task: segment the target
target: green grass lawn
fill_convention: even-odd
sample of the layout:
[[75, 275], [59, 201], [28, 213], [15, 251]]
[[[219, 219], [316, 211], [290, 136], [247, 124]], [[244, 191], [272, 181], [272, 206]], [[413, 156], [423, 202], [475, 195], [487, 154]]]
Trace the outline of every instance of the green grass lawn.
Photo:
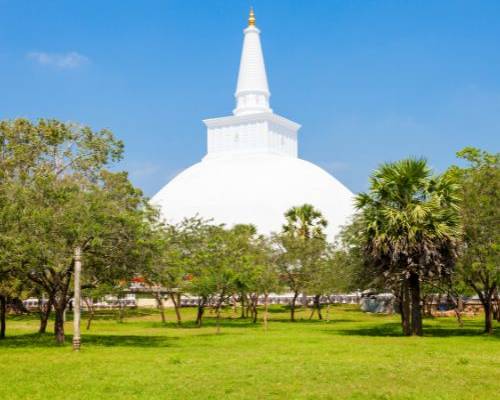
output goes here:
[[[307, 321], [307, 310], [300, 311], [297, 317], [305, 319], [294, 323], [287, 322], [287, 310], [278, 307], [272, 309], [269, 331], [265, 332], [262, 325], [231, 317], [231, 310], [227, 311], [220, 336], [215, 334], [214, 322], [209, 313], [204, 327], [200, 329], [193, 326], [194, 309], [183, 309], [186, 325], [179, 329], [170, 322], [163, 326], [156, 312], [144, 310], [130, 311], [123, 324], [110, 315], [102, 315], [95, 322], [90, 332], [83, 330], [83, 347], [80, 353], [72, 353], [69, 336], [67, 346], [54, 346], [52, 334], [36, 335], [37, 317], [14, 317], [8, 320], [8, 338], [0, 342], [0, 392], [3, 399], [230, 399], [500, 399], [500, 327], [496, 324], [496, 336], [488, 337], [481, 334], [482, 318], [466, 319], [464, 328], [459, 328], [453, 318], [426, 319], [424, 338], [401, 337], [397, 316], [366, 315], [353, 307], [333, 307], [331, 322]], [[173, 322], [173, 311], [168, 309], [169, 318]], [[71, 320], [66, 327], [71, 334]]]

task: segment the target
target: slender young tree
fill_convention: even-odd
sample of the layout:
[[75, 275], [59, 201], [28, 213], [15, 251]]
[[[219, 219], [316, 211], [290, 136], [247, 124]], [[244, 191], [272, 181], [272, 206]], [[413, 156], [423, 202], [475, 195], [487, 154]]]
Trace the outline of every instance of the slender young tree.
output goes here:
[[287, 222], [283, 227], [282, 233], [274, 238], [275, 246], [279, 249], [281, 254], [278, 258], [278, 264], [282, 275], [293, 294], [290, 310], [290, 315], [291, 321], [295, 321], [295, 313], [297, 300], [300, 293], [304, 292], [310, 279], [310, 275], [319, 263], [326, 249], [326, 238], [323, 231], [327, 224], [320, 211], [316, 210], [311, 204], [305, 204], [304, 205], [291, 208], [285, 214]]
[[500, 286], [500, 158], [500, 154], [493, 154], [474, 148], [468, 147], [457, 153], [458, 157], [467, 161], [469, 165], [464, 168], [452, 167], [449, 172], [453, 176], [457, 176], [460, 182], [462, 202], [461, 211], [461, 217], [464, 228], [465, 245], [458, 264], [458, 274], [460, 279], [473, 289], [478, 296], [483, 306], [485, 315], [485, 332], [489, 334], [493, 333], [493, 303], [496, 292]]

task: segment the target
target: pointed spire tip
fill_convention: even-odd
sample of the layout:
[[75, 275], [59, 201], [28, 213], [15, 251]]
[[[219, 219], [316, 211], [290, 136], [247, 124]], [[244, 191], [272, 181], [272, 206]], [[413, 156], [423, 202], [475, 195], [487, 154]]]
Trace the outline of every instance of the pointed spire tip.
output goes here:
[[256, 19], [255, 16], [254, 11], [252, 6], [250, 9], [250, 11], [248, 21], [248, 26], [255, 26]]

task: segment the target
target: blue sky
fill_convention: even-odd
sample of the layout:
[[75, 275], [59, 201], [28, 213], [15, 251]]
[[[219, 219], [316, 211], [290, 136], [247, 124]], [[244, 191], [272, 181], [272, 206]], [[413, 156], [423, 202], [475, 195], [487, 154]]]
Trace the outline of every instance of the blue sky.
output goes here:
[[282, 0], [70, 1], [0, 0], [0, 118], [30, 117], [50, 117], [87, 124], [96, 129], [109, 128], [126, 143], [126, 155], [120, 167], [129, 170], [133, 181], [151, 196], [179, 171], [201, 159], [205, 153], [206, 137], [201, 119], [231, 114], [244, 26], [250, 5], [254, 6], [262, 39], [271, 93], [271, 105], [276, 112], [302, 124], [299, 141], [300, 157], [318, 164], [333, 174], [355, 192], [366, 190], [369, 173], [381, 162], [399, 159], [410, 155], [425, 156], [439, 172], [455, 161], [455, 152], [468, 144], [498, 152], [500, 141], [500, 1], [356, 1]]

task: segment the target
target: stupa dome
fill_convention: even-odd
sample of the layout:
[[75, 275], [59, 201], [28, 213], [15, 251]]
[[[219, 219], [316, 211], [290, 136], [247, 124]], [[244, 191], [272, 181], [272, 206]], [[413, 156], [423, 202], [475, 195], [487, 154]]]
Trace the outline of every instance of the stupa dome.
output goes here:
[[152, 198], [151, 203], [159, 207], [165, 222], [174, 223], [196, 215], [230, 226], [241, 223], [250, 223], [255, 225], [260, 233], [266, 234], [279, 231], [285, 222], [284, 214], [289, 208], [307, 203], [320, 210], [329, 223], [326, 232], [331, 241], [342, 225], [346, 224], [353, 212], [353, 194], [335, 178], [319, 167], [297, 157], [298, 149], [297, 135], [300, 125], [272, 112], [269, 105], [270, 95], [260, 42], [260, 31], [255, 25], [255, 19], [252, 13], [249, 25], [244, 31], [245, 35], [236, 92], [236, 106], [232, 116], [204, 120], [207, 129], [207, 154], [202, 161], [181, 172]]
[[251, 154], [235, 157], [230, 156], [204, 160], [190, 167], [179, 174], [153, 198], [153, 203], [160, 205], [167, 221], [175, 222], [185, 216], [193, 216], [197, 213], [201, 216], [214, 219], [214, 221], [231, 225], [239, 223], [251, 223], [257, 226], [261, 233], [277, 232], [285, 222], [283, 213], [293, 206], [309, 203], [321, 211], [329, 223], [327, 230], [330, 239], [337, 233], [340, 225], [344, 224], [352, 213], [352, 193], [336, 179], [319, 167], [307, 161], [297, 158], [268, 154]]

